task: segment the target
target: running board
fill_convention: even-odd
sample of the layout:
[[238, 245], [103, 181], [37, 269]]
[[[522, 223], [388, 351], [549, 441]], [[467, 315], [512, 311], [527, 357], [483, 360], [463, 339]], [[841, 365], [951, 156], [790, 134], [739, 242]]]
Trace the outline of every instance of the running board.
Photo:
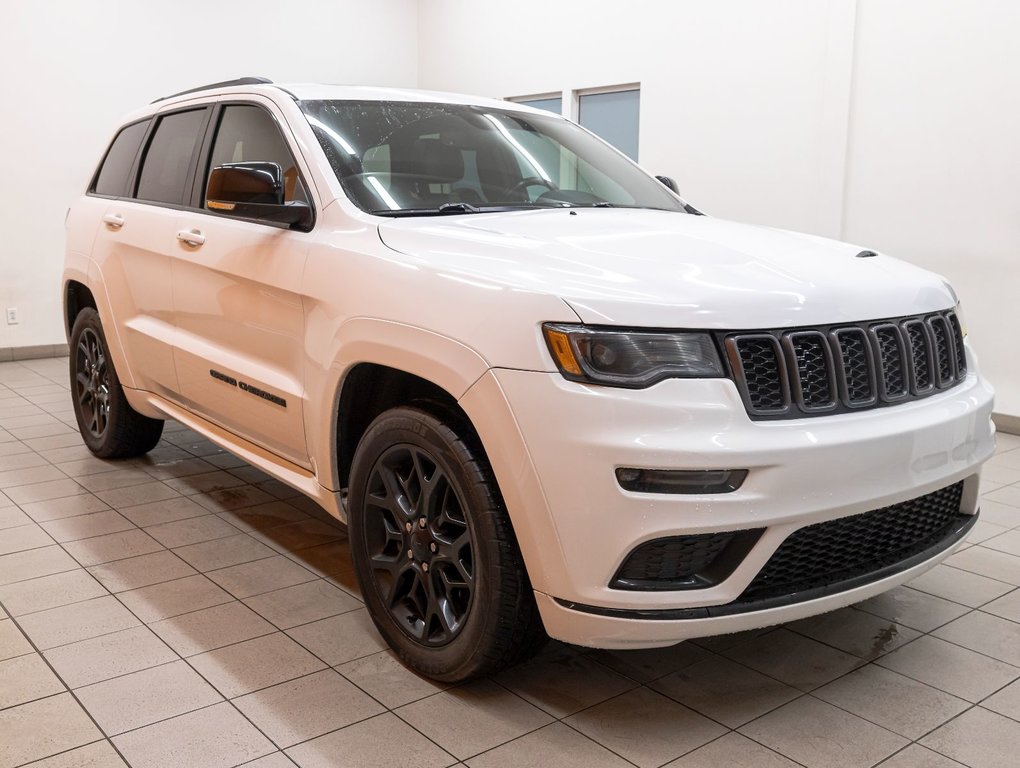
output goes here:
[[309, 497], [342, 522], [346, 522], [346, 516], [340, 493], [331, 490], [321, 485], [313, 473], [268, 451], [261, 447], [152, 393], [141, 390], [132, 390], [133, 397], [139, 398], [155, 409], [201, 434], [220, 447], [244, 460], [269, 475]]

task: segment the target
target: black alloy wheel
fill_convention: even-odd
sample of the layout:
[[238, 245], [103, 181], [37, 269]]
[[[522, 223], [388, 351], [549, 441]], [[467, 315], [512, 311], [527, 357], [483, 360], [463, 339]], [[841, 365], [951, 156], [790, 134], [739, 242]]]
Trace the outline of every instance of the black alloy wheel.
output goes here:
[[473, 535], [465, 515], [465, 505], [455, 481], [436, 458], [427, 451], [412, 445], [396, 445], [380, 456], [370, 473], [366, 498], [365, 537], [376, 586], [383, 602], [396, 624], [414, 640], [426, 646], [446, 645], [461, 631], [471, 606], [475, 588]]
[[363, 599], [376, 628], [401, 660], [418, 673], [448, 682], [458, 682], [493, 673], [534, 654], [547, 639], [509, 515], [481, 442], [463, 413], [448, 404], [418, 404], [393, 408], [377, 416], [359, 441], [351, 466], [347, 512], [351, 552]]
[[139, 456], [154, 448], [161, 437], [164, 421], [140, 414], [132, 408], [121, 385], [97, 311], [91, 307], [86, 307], [79, 312], [74, 321], [70, 336], [71, 352], [69, 362], [70, 385], [76, 419], [82, 439], [91, 452], [98, 457], [109, 459]]
[[75, 351], [76, 358], [75, 393], [77, 401], [77, 408], [82, 417], [85, 427], [93, 437], [101, 440], [109, 424], [111, 386], [110, 371], [102, 345], [95, 331], [86, 327], [79, 338]]

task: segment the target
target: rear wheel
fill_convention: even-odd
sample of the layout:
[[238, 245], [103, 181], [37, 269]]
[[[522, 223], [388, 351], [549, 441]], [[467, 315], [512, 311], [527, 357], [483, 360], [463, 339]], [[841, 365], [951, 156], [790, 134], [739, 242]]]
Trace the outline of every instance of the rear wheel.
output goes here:
[[397, 408], [380, 415], [367, 430], [358, 447], [352, 467], [349, 518], [352, 554], [365, 602], [379, 631], [404, 662], [419, 672], [444, 681], [459, 681], [494, 672], [539, 650], [545, 636], [513, 531], [487, 460], [469, 429], [415, 408]]
[[70, 349], [70, 382], [76, 418], [83, 440], [92, 453], [102, 458], [123, 458], [141, 455], [155, 447], [161, 437], [164, 421], [146, 417], [133, 410], [127, 401], [108, 351], [108, 347], [96, 309], [87, 307], [78, 314], [72, 327]]

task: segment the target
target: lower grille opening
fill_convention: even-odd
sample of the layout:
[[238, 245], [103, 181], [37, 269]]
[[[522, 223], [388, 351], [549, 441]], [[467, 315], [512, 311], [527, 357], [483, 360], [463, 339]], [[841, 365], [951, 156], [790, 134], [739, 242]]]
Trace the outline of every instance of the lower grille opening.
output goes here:
[[796, 531], [786, 539], [739, 598], [737, 603], [758, 601], [826, 587], [885, 569], [930, 548], [947, 537], [971, 516], [960, 512], [963, 481], [908, 501], [869, 512], [810, 525]]
[[[555, 597], [557, 603], [569, 609], [590, 614], [632, 620], [675, 621], [721, 617], [777, 608], [835, 594], [863, 586], [904, 571], [931, 559], [962, 541], [978, 520], [978, 514], [960, 513], [965, 480], [953, 485], [905, 502], [869, 512], [807, 526], [795, 532], [785, 541], [738, 599], [723, 605], [670, 609], [629, 609], [587, 605]], [[729, 535], [731, 542], [744, 535], [751, 543], [726, 574], [731, 573], [765, 530], [760, 530], [700, 535], [717, 543]], [[668, 552], [661, 545], [674, 539], [698, 539], [692, 536], [655, 540], [635, 549], [628, 561], [649, 545], [657, 545], [660, 553]], [[673, 589], [712, 586], [701, 581], [685, 587], [659, 582], [662, 586], [621, 587], [633, 589]], [[670, 559], [662, 555], [660, 562], [667, 570], [648, 570], [645, 574], [680, 575], [684, 571], [668, 572]], [[723, 560], [724, 545], [708, 568]], [[687, 541], [685, 549], [699, 549], [700, 542]]]
[[680, 590], [705, 588], [721, 582], [731, 574], [759, 539], [764, 529], [667, 537], [645, 542], [634, 549], [626, 559], [611, 583], [612, 588], [630, 590]]

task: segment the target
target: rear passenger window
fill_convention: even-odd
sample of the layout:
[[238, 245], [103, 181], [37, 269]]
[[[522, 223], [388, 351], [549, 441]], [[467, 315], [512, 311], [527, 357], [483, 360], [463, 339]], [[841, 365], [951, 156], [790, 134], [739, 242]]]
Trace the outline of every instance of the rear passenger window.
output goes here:
[[189, 165], [203, 127], [205, 109], [191, 110], [161, 117], [146, 153], [138, 185], [137, 197], [142, 200], [178, 204], [183, 204]]
[[125, 127], [118, 134], [111, 145], [103, 161], [92, 191], [100, 195], [119, 197], [125, 195], [130, 170], [149, 124], [148, 119]]
[[263, 108], [247, 105], [229, 105], [224, 108], [211, 155], [209, 169], [228, 164], [244, 162], [276, 162], [283, 172], [284, 182], [285, 202], [298, 201], [308, 203], [308, 198], [301, 181], [297, 165], [274, 119]]

